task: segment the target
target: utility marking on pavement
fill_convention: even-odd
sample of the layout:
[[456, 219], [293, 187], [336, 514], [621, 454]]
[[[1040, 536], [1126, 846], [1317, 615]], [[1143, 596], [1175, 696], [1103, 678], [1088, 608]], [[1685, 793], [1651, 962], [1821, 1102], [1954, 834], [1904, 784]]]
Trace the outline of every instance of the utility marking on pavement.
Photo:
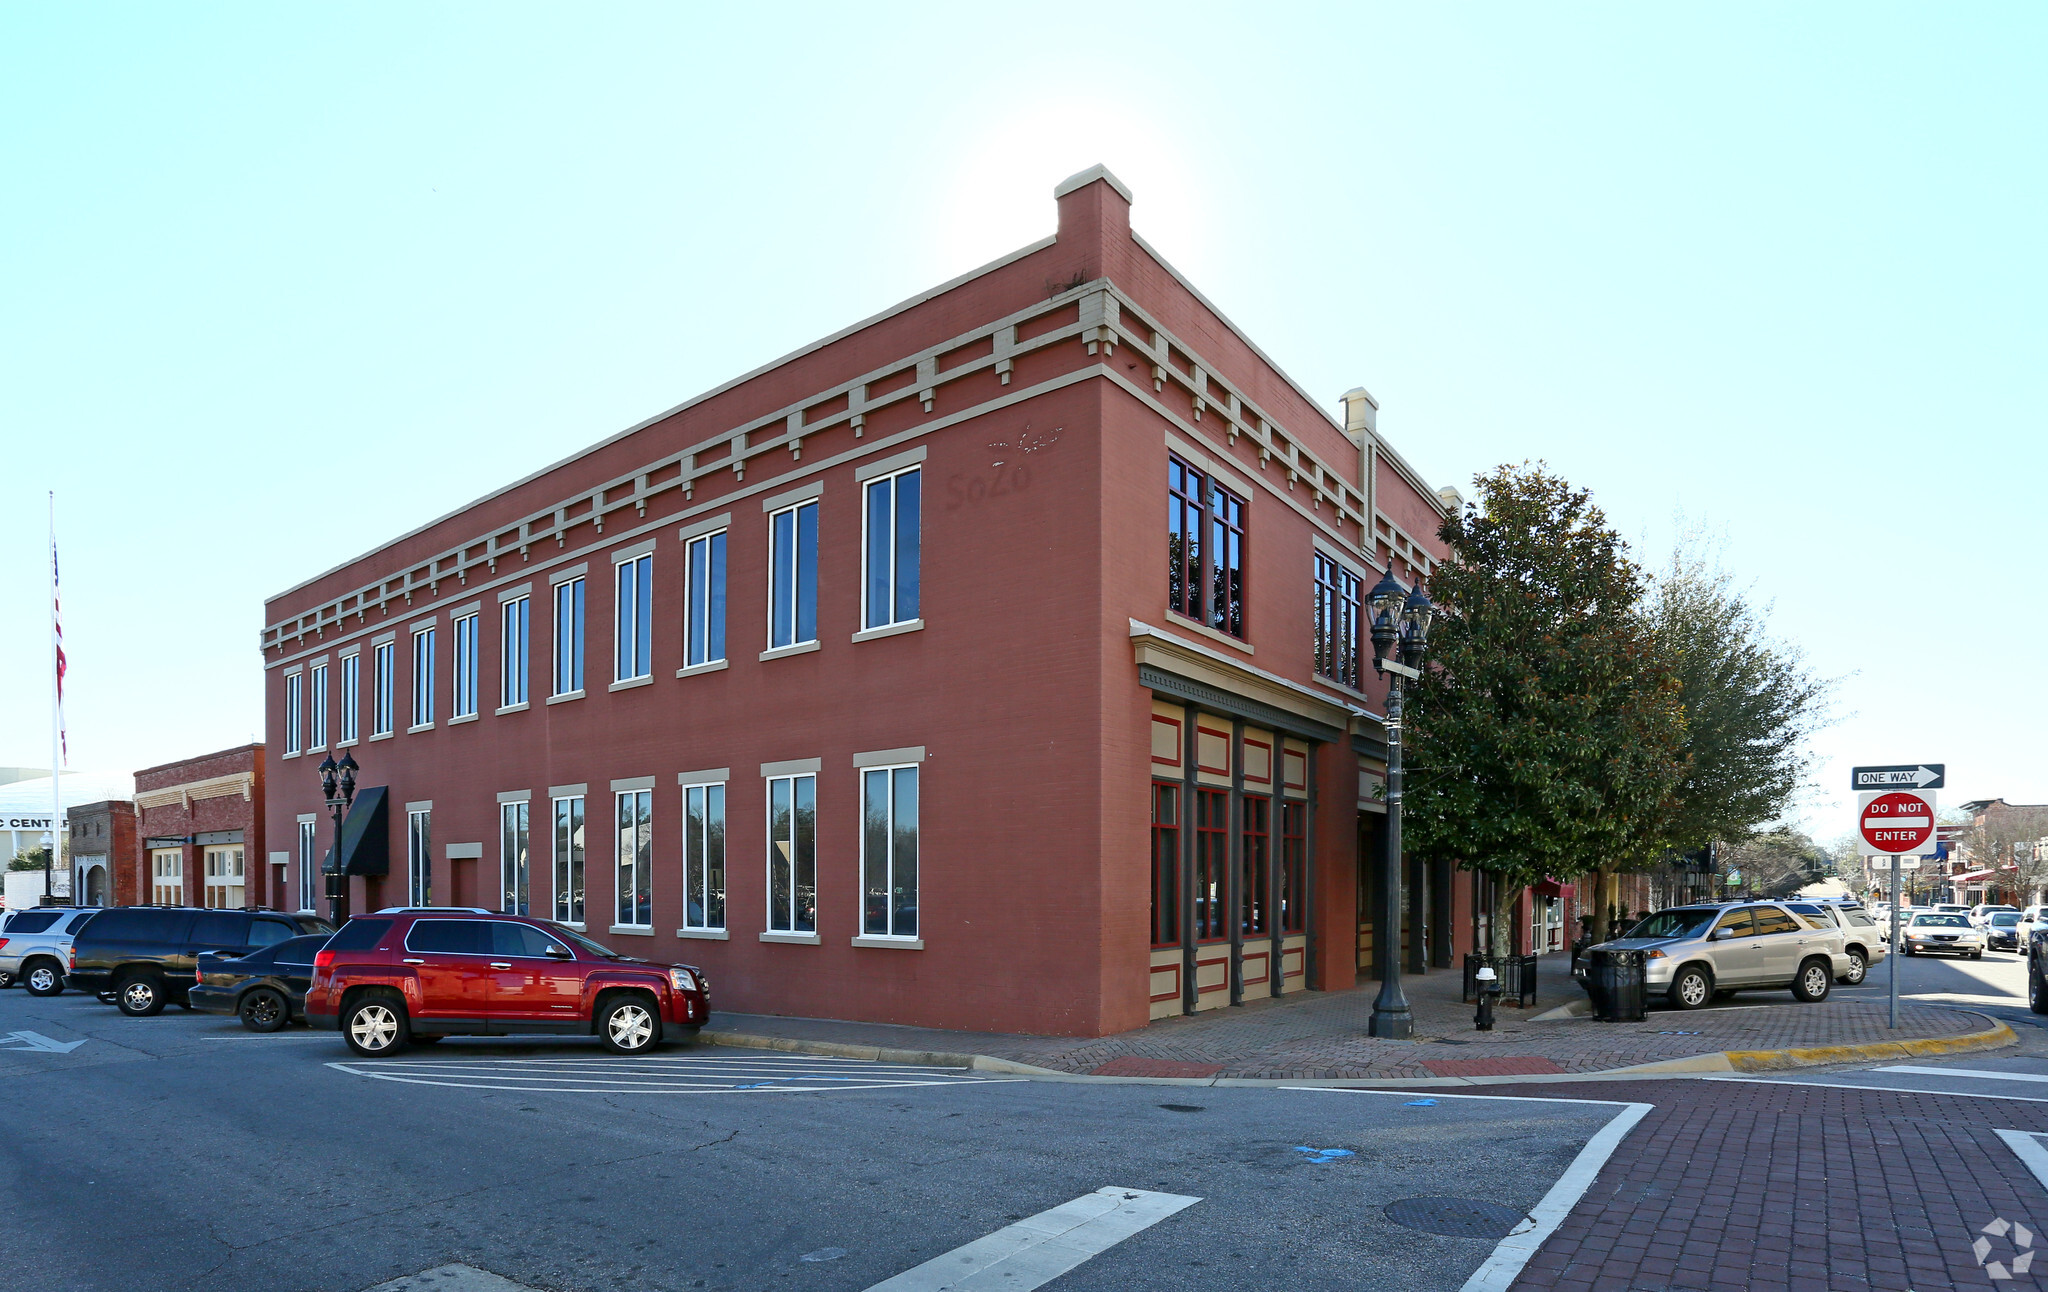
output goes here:
[[1295, 1151], [1305, 1155], [1308, 1164], [1321, 1164], [1355, 1155], [1353, 1151], [1341, 1149], [1318, 1149], [1307, 1146], [1296, 1146]]
[[327, 1063], [336, 1071], [379, 1080], [457, 1088], [560, 1093], [701, 1093], [706, 1094], [835, 1092], [974, 1084], [1007, 1084], [1024, 1078], [990, 1078], [971, 1075], [968, 1070], [827, 1060], [739, 1061], [707, 1057], [591, 1057], [436, 1059], [412, 1058]]
[[2048, 1103], [2048, 1097], [1996, 1094], [1981, 1092], [1805, 1080], [1795, 1077], [1774, 1078], [1704, 1075], [1693, 1078], [1698, 1080], [1852, 1090], [1868, 1093], [1941, 1095], [1966, 1098], [1994, 1099], [2011, 1101]]
[[[32, 1031], [12, 1031], [0, 1040], [0, 1052], [21, 1052], [68, 1053], [85, 1044], [86, 1039], [66, 1043], [57, 1041]], [[16, 1041], [20, 1044], [6, 1044]]]
[[1438, 1100], [1432, 1099], [1416, 1099], [1407, 1101], [1402, 1106], [1409, 1107], [1427, 1107], [1436, 1106]]
[[1141, 1190], [1106, 1187], [1003, 1228], [872, 1286], [865, 1292], [1032, 1292], [1097, 1255], [1202, 1199], [1196, 1197]]
[[1560, 1224], [1591, 1185], [1601, 1169], [1625, 1137], [1653, 1106], [1645, 1103], [1628, 1103], [1587, 1142], [1569, 1167], [1521, 1223], [1500, 1242], [1484, 1264], [1464, 1284], [1460, 1292], [1506, 1292], [1528, 1262]]
[[2048, 1149], [2043, 1146], [2035, 1134], [2021, 1131], [1999, 1129], [1994, 1132], [2014, 1153], [2044, 1187], [2048, 1189]]
[[2048, 1074], [2019, 1073], [1990, 1070], [1926, 1066], [1898, 1065], [1874, 1068], [1867, 1071], [1918, 1075], [1967, 1077], [1978, 1079], [2016, 1081], [2048, 1084]]

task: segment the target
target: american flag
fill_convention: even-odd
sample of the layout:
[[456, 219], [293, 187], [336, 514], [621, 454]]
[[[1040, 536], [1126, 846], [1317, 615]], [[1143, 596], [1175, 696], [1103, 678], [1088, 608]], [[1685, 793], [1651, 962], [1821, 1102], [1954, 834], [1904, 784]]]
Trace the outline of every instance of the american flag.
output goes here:
[[63, 719], [63, 685], [67, 667], [61, 622], [61, 604], [57, 544], [53, 532], [51, 540], [52, 574], [52, 616], [55, 676], [60, 744], [63, 764], [68, 765], [68, 736]]

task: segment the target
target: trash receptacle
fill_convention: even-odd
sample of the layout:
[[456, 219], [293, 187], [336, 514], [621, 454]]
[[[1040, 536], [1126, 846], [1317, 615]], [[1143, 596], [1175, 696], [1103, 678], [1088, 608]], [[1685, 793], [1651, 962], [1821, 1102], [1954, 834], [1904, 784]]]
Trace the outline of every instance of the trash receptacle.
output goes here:
[[1591, 952], [1586, 984], [1597, 1021], [1636, 1022], [1645, 1020], [1647, 1014], [1646, 955], [1642, 950], [1601, 948]]

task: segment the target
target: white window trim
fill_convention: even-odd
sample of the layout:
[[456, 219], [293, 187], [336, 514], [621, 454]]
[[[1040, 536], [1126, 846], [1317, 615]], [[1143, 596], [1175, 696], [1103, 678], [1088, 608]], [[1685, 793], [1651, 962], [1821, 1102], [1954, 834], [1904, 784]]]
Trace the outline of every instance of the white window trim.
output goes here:
[[[689, 854], [689, 817], [688, 794], [691, 789], [729, 789], [729, 769], [714, 769], [710, 771], [678, 774], [678, 783], [681, 812], [678, 828], [682, 846], [682, 886], [684, 915], [687, 920], [693, 858]], [[724, 940], [729, 939], [729, 923], [716, 926], [685, 926], [677, 930], [678, 937]], [[730, 875], [730, 854], [721, 857], [725, 874]], [[729, 793], [724, 796], [728, 801], [721, 805], [722, 813], [729, 820]], [[729, 883], [723, 900], [729, 899], [730, 889]], [[727, 837], [721, 822], [721, 840]]]
[[[813, 780], [814, 813], [819, 760], [812, 759], [782, 764], [762, 764], [762, 774], [765, 781], [762, 803], [765, 845], [764, 852], [764, 896], [774, 892], [773, 873], [776, 864], [772, 784], [778, 780], [790, 780], [792, 801], [791, 912], [793, 926], [796, 895], [795, 859], [794, 855], [796, 799], [794, 781], [807, 777]], [[762, 930], [761, 941], [822, 945], [818, 931], [775, 930], [771, 928]], [[813, 831], [814, 865], [814, 884], [816, 879], [817, 824], [814, 818]], [[771, 922], [775, 913], [764, 909], [764, 914]]]
[[424, 672], [421, 667], [421, 648], [423, 639], [431, 639], [431, 654], [438, 656], [437, 622], [430, 620], [412, 629], [411, 714], [412, 721], [407, 731], [416, 732], [430, 729], [435, 725], [434, 710], [434, 685], [438, 664], [437, 659], [427, 659]]
[[[452, 677], [451, 682], [451, 722], [474, 720], [480, 713], [480, 689], [481, 653], [480, 614], [473, 604], [466, 613], [451, 614]], [[465, 653], [463, 643], [463, 626], [468, 623], [467, 671], [470, 709], [461, 708], [465, 700], [463, 682], [465, 667]]]
[[[908, 474], [921, 471], [921, 451], [918, 463], [904, 464], [889, 471], [875, 470], [873, 474], [861, 478], [860, 491], [861, 533], [859, 569], [860, 603], [858, 623], [863, 627], [854, 636], [855, 642], [899, 632], [914, 631], [923, 627], [921, 612], [922, 504], [920, 510], [919, 561], [920, 585], [920, 616], [910, 620], [894, 620], [895, 561], [893, 528], [891, 536], [892, 545], [889, 576], [892, 619], [868, 628], [868, 601], [871, 534], [869, 528], [869, 491], [885, 482], [891, 484], [891, 525], [897, 515], [898, 497], [893, 482]], [[885, 464], [875, 464], [878, 469]], [[920, 489], [922, 503], [922, 481]]]
[[[858, 880], [856, 887], [855, 928], [862, 931], [852, 939], [852, 945], [898, 949], [923, 949], [922, 931], [923, 927], [921, 894], [924, 863], [921, 826], [923, 814], [924, 784], [920, 773], [916, 788], [919, 823], [917, 845], [920, 933], [916, 935], [877, 934], [865, 932], [865, 912], [864, 907], [867, 861], [865, 778], [871, 772], [892, 772], [896, 770], [920, 770], [923, 759], [923, 747], [885, 753], [917, 754], [917, 758], [891, 762], [861, 761], [876, 755], [856, 755], [857, 782]], [[890, 877], [893, 882], [894, 860], [893, 853], [889, 859]], [[890, 812], [893, 823], [894, 809], [892, 776]]]
[[587, 785], [550, 787], [547, 825], [549, 840], [549, 872], [550, 888], [548, 908], [551, 914], [560, 911], [567, 895], [556, 887], [557, 866], [564, 861], [555, 851], [559, 843], [556, 825], [560, 802], [580, 799], [584, 805], [585, 844], [584, 848], [586, 921], [558, 919], [564, 926], [583, 932], [587, 927], [588, 889], [588, 806]]
[[[769, 531], [768, 557], [766, 576], [766, 613], [764, 627], [766, 638], [771, 644], [761, 655], [762, 660], [806, 652], [819, 648], [822, 624], [814, 624], [814, 634], [811, 638], [794, 640], [785, 646], [773, 646], [775, 605], [775, 581], [777, 558], [775, 547], [775, 523], [780, 514], [800, 512], [803, 507], [817, 505], [818, 493], [770, 511], [764, 506]], [[794, 548], [800, 544], [800, 524], [793, 518], [792, 527], [792, 602], [790, 609], [793, 634], [797, 629], [796, 619], [801, 597], [799, 577], [800, 561]], [[822, 511], [820, 511], [819, 557], [822, 561]]]
[[[500, 639], [500, 707], [495, 711], [500, 715], [529, 707], [531, 696], [531, 628], [532, 609], [531, 586], [530, 582], [513, 591], [516, 595], [499, 595]], [[508, 629], [515, 607], [523, 606], [519, 612], [524, 628], [524, 650], [515, 662], [512, 654], [512, 636]], [[524, 682], [522, 699], [507, 701], [515, 665]]]
[[[361, 671], [361, 649], [357, 648], [341, 652], [338, 661], [340, 668], [336, 684], [338, 719], [336, 731], [336, 748], [354, 745], [360, 738]], [[354, 698], [352, 703], [348, 696], [350, 679], [353, 681]]]
[[[712, 539], [722, 534], [727, 536], [727, 553], [731, 546], [729, 516], [717, 518], [724, 523], [692, 531], [689, 527], [684, 530], [683, 551], [684, 590], [682, 624], [684, 633], [683, 654], [686, 664], [677, 672], [677, 677], [724, 668], [729, 660], [729, 641], [726, 652], [695, 665], [687, 664], [691, 645], [691, 631], [690, 616], [695, 604], [697, 591], [692, 553], [698, 543], [705, 543], [707, 550], [707, 567], [709, 562], [709, 545]], [[707, 620], [709, 613], [708, 593], [706, 599]]]
[[[511, 809], [524, 809], [526, 817], [525, 830], [527, 918], [531, 918], [533, 903], [533, 883], [532, 832], [530, 790], [498, 793], [498, 837], [500, 853], [499, 879], [496, 899], [500, 904], [500, 913], [518, 914], [502, 910], [510, 857], [506, 845], [507, 812]], [[553, 822], [550, 818], [549, 825], [551, 834]]]
[[[651, 616], [653, 600], [651, 558], [654, 539], [645, 540], [645, 550], [627, 555], [614, 554], [616, 558], [613, 563], [614, 617], [613, 650], [615, 679], [610, 689], [615, 690], [651, 681], [653, 676], [652, 659], [652, 631], [649, 632], [649, 657], [644, 662], [644, 671], [625, 676], [619, 674], [625, 597], [621, 593], [621, 571], [628, 566], [635, 566], [644, 559], [649, 565], [648, 605], [638, 605], [637, 572], [634, 597], [637, 614], [642, 617]], [[638, 622], [636, 618], [636, 640]]]
[[[585, 693], [585, 687], [578, 687], [569, 691], [554, 690], [563, 680], [564, 625], [560, 599], [565, 586], [581, 581], [585, 583], [584, 590], [586, 629], [588, 591], [587, 580], [581, 572], [585, 567], [579, 566], [575, 574], [562, 577], [551, 577], [551, 621], [552, 649], [550, 679], [551, 693], [547, 702], [582, 697]], [[587, 675], [587, 630], [583, 640], [571, 644], [576, 652], [575, 661]]]
[[[624, 860], [617, 853], [626, 843], [617, 828], [618, 800], [644, 793], [650, 796], [646, 821], [650, 834], [650, 849], [645, 876], [640, 875], [640, 864], [636, 856], [634, 863], [636, 882], [635, 892], [644, 884], [649, 897], [650, 920], [644, 924], [628, 924], [614, 923], [609, 926], [612, 933], [631, 932], [652, 934], [652, 882], [654, 863], [652, 838], [653, 794], [654, 777], [613, 782], [614, 808], [611, 821], [611, 831], [615, 839], [613, 876], [614, 892], [612, 910], [615, 915], [620, 903], [619, 879], [620, 863]], [[588, 882], [586, 869], [586, 916]], [[588, 829], [586, 802], [586, 834]], [[586, 843], [586, 868], [588, 852]]]
[[303, 711], [304, 678], [300, 669], [294, 668], [284, 674], [284, 701], [285, 751], [281, 757], [288, 759], [300, 757], [303, 745], [301, 734]]

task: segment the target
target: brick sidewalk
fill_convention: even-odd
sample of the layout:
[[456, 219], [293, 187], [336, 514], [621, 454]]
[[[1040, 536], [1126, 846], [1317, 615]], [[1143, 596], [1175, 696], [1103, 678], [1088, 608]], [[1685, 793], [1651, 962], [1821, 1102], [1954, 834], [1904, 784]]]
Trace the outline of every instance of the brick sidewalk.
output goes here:
[[1947, 1037], [1982, 1031], [1992, 1024], [1980, 1014], [1925, 1005], [1902, 1004], [1898, 1031], [1887, 1029], [1883, 1004], [1832, 1000], [1818, 1005], [1795, 1005], [1784, 992], [1757, 992], [1736, 998], [1755, 1006], [1683, 1012], [1657, 1009], [1641, 1024], [1603, 1024], [1585, 1018], [1535, 1023], [1533, 1015], [1585, 995], [1569, 978], [1567, 957], [1545, 957], [1535, 1009], [1501, 1009], [1495, 1032], [1473, 1031], [1470, 1006], [1459, 1002], [1460, 978], [1454, 969], [1403, 979], [1417, 1026], [1412, 1042], [1378, 1041], [1365, 1035], [1378, 983], [1343, 992], [1309, 993], [1160, 1022], [1107, 1038], [1037, 1037], [714, 1012], [712, 1028], [792, 1038], [913, 1050], [979, 1054], [1064, 1072], [1102, 1075], [1274, 1079], [1348, 1079], [1529, 1075], [1593, 1072], [1728, 1050], [1762, 1050]]
[[[2048, 1103], [1744, 1082], [1547, 1084], [1520, 1092], [1535, 1097], [1621, 1098], [1655, 1105], [1620, 1145], [1581, 1200], [1512, 1285], [1516, 1292], [1846, 1292], [1865, 1289], [1899, 1292], [1999, 1287], [1978, 1264], [1971, 1246], [1986, 1226], [2001, 1218], [2024, 1224], [2034, 1236], [2048, 1231], [2048, 1194], [1994, 1130], [2048, 1131]], [[1986, 1259], [2013, 1259], [2013, 1245], [2001, 1238]], [[2033, 1286], [2033, 1272], [2001, 1285]]]

